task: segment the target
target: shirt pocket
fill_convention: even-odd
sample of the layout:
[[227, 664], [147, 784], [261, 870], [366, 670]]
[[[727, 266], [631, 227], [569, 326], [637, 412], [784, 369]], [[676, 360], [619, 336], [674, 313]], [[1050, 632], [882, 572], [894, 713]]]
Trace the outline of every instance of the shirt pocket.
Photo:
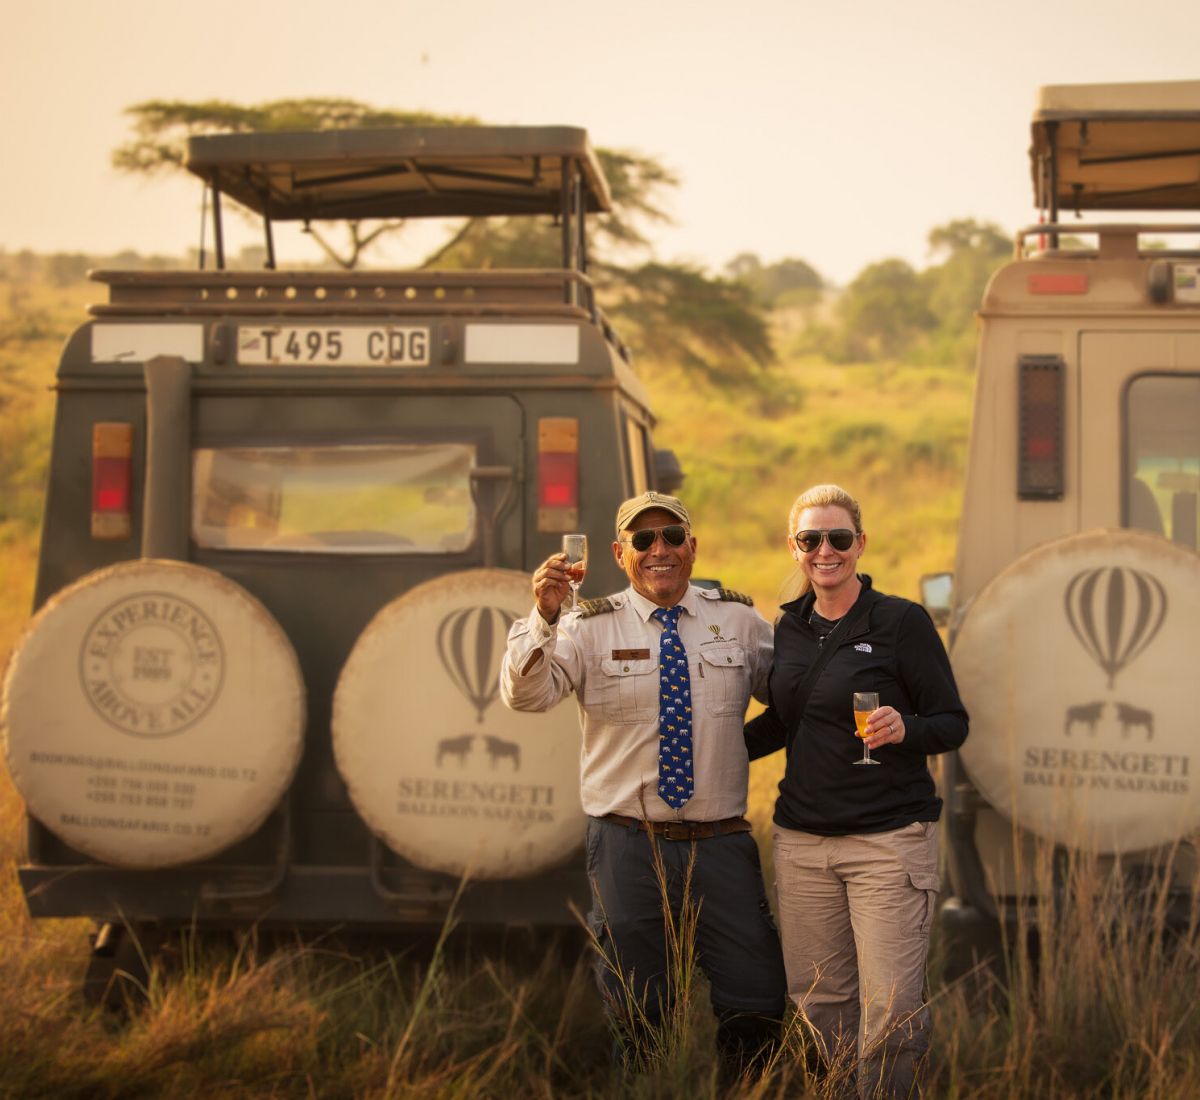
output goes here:
[[657, 721], [659, 713], [658, 699], [659, 669], [657, 659], [626, 659], [602, 658], [595, 681], [596, 692], [594, 702], [598, 705], [605, 720], [616, 723], [635, 723]]
[[[746, 653], [742, 646], [736, 643], [718, 643], [704, 646], [700, 649], [696, 672], [701, 682], [705, 709], [709, 713], [716, 716], [743, 715], [749, 699], [749, 684]], [[693, 684], [693, 697], [697, 693]]]

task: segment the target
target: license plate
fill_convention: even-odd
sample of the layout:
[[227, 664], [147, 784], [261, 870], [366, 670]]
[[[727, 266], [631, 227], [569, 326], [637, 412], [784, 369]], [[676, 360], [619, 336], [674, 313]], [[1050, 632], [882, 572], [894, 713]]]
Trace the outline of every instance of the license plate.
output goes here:
[[402, 367], [427, 366], [430, 360], [430, 331], [428, 327], [374, 326], [238, 326], [238, 363], [244, 365], [363, 366]]

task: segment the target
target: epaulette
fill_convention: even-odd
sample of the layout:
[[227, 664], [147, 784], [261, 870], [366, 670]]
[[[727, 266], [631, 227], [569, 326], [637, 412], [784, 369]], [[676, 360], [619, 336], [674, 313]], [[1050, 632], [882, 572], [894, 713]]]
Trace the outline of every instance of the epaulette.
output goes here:
[[753, 606], [753, 599], [747, 595], [728, 589], [722, 587], [717, 589], [717, 598], [722, 601], [743, 603], [748, 606]]
[[617, 610], [617, 605], [610, 596], [580, 601], [578, 611], [581, 620]]

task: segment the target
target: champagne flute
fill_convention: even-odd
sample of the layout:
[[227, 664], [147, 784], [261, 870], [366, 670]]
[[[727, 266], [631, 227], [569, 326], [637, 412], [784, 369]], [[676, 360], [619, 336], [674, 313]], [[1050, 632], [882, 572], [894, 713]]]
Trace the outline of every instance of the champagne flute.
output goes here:
[[854, 761], [854, 765], [878, 765], [880, 761], [872, 759], [865, 739], [868, 735], [866, 730], [867, 722], [871, 713], [879, 708], [879, 695], [875, 692], [854, 692], [853, 697], [853, 707], [857, 736], [863, 739], [863, 759]]
[[587, 538], [585, 534], [565, 534], [562, 541], [562, 550], [566, 557], [566, 567], [572, 594], [571, 606], [568, 610], [578, 609], [578, 592], [586, 575], [588, 550], [587, 549]]

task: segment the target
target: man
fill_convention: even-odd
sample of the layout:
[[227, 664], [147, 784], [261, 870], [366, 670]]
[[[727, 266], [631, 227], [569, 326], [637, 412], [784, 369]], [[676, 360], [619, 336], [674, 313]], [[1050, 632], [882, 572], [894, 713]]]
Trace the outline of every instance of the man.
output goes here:
[[[664, 891], [676, 926], [685, 912], [685, 882], [689, 875], [697, 961], [709, 979], [723, 1069], [738, 1073], [761, 1064], [776, 1046], [785, 999], [785, 983], [778, 937], [766, 901], [756, 846], [745, 817], [749, 765], [741, 726], [749, 695], [764, 698], [772, 651], [771, 629], [743, 595], [689, 585], [697, 546], [686, 507], [676, 498], [649, 491], [620, 505], [612, 551], [630, 583], [627, 590], [559, 614], [569, 591], [564, 554], [551, 555], [533, 574], [534, 612], [512, 626], [501, 674], [501, 697], [514, 710], [545, 711], [574, 691], [579, 702], [583, 735], [581, 767], [582, 801], [587, 821], [586, 862], [593, 889], [592, 928], [604, 955], [597, 968], [601, 993], [624, 1041], [626, 1054], [634, 1057], [669, 1008], [676, 959], [669, 957], [664, 920]], [[661, 862], [665, 892], [656, 873], [656, 853]]]

